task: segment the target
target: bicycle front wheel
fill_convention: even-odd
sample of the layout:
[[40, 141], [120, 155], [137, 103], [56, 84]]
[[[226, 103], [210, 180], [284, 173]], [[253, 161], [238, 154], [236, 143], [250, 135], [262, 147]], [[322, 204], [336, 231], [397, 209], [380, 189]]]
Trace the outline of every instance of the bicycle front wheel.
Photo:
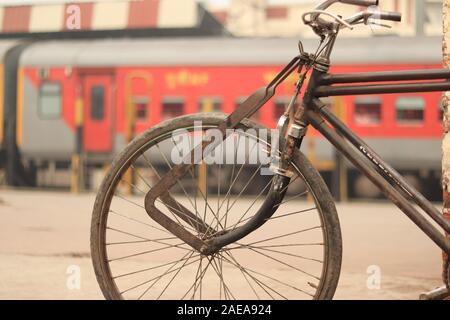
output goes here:
[[[333, 200], [323, 180], [304, 155], [298, 152], [291, 164], [294, 175], [289, 185], [287, 194], [275, 213], [264, 225], [236, 243], [231, 244], [210, 255], [202, 255], [151, 219], [144, 208], [144, 196], [159, 179], [175, 165], [180, 145], [174, 133], [181, 132], [193, 140], [198, 139], [197, 124], [201, 121], [201, 132], [215, 128], [225, 119], [225, 115], [210, 113], [180, 117], [158, 125], [138, 137], [115, 159], [99, 190], [94, 206], [91, 229], [91, 252], [96, 276], [105, 298], [114, 299], [331, 299], [337, 286], [340, 272], [342, 249], [340, 225]], [[246, 119], [223, 143], [227, 152], [216, 158], [229, 161], [201, 161], [167, 193], [217, 233], [229, 231], [247, 222], [258, 210], [270, 189], [272, 177], [261, 162], [249, 161], [255, 150], [270, 151], [270, 136], [254, 134], [264, 128]], [[177, 216], [177, 208], [169, 208], [161, 200], [155, 204], [175, 221], [195, 235], [202, 236], [193, 226]]]

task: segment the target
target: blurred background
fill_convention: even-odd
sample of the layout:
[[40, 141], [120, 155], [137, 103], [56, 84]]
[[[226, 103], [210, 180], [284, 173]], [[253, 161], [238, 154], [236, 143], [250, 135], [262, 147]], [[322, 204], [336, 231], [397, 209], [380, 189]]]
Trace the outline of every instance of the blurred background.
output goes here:
[[[310, 29], [301, 23], [301, 14], [316, 5], [319, 1], [297, 0], [234, 0], [184, 1], [167, 0], [113, 1], [5, 0], [0, 3], [0, 183], [7, 186], [80, 190], [96, 190], [111, 160], [133, 137], [163, 120], [189, 113], [215, 111], [230, 113], [252, 92], [269, 82], [274, 76], [297, 52], [297, 41], [301, 39], [308, 50], [314, 51], [319, 42]], [[344, 121], [431, 200], [440, 201], [440, 153], [441, 124], [440, 93], [426, 93], [342, 98], [330, 100], [330, 104]], [[392, 29], [364, 26], [342, 33], [334, 52], [332, 72], [356, 72], [441, 67], [442, 0], [393, 0], [380, 2], [382, 10], [403, 12], [403, 22], [392, 24]], [[335, 197], [342, 200], [357, 198], [376, 199], [381, 197], [379, 191], [350, 165], [342, 160], [325, 141], [311, 130], [303, 149], [324, 176]], [[274, 127], [293, 91], [295, 75], [286, 81], [277, 94], [254, 118], [269, 127]], [[354, 6], [344, 5], [333, 7], [333, 11], [346, 17], [362, 9]]]
[[[137, 135], [165, 120], [186, 114], [217, 111], [230, 113], [255, 90], [267, 84], [298, 52], [297, 42], [301, 40], [308, 52], [314, 52], [319, 44], [317, 36], [301, 22], [301, 14], [313, 8], [321, 1], [305, 0], [105, 0], [101, 1], [27, 0], [2, 0], [0, 4], [0, 216], [0, 298], [102, 298], [92, 268], [89, 249], [89, 228], [95, 193], [113, 158]], [[336, 153], [331, 145], [311, 129], [302, 147], [303, 151], [324, 177], [338, 203], [345, 244], [343, 271], [336, 298], [345, 299], [416, 299], [420, 293], [441, 285], [441, 251], [392, 205], [375, 200], [384, 199], [379, 191]], [[378, 95], [336, 98], [326, 101], [340, 118], [432, 201], [441, 201], [441, 157], [442, 123], [441, 92], [431, 93]], [[332, 73], [415, 69], [442, 68], [442, 0], [380, 0], [381, 10], [402, 12], [403, 21], [388, 28], [363, 26], [342, 32], [332, 55]], [[297, 79], [295, 73], [279, 87], [276, 95], [252, 118], [273, 129], [291, 97]], [[354, 6], [336, 5], [330, 10], [345, 17], [364, 9]], [[374, 266], [382, 272], [381, 286], [374, 289], [368, 282]], [[82, 286], [70, 286], [71, 269], [82, 272]], [[237, 185], [234, 193], [241, 191], [242, 185]], [[213, 178], [209, 187], [215, 188]]]

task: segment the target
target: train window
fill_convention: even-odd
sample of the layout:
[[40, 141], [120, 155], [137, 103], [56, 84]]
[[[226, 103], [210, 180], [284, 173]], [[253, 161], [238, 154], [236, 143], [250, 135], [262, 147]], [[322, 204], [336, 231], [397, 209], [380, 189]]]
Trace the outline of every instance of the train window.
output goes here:
[[141, 96], [137, 97], [133, 97], [133, 103], [135, 107], [137, 120], [141, 120], [142, 121], [147, 119], [147, 113], [149, 100], [148, 97], [144, 96]]
[[396, 107], [397, 121], [400, 123], [422, 123], [424, 119], [424, 115], [425, 101], [422, 97], [399, 97], [396, 102]]
[[39, 115], [46, 119], [56, 119], [60, 118], [62, 111], [62, 103], [61, 84], [56, 82], [45, 82], [40, 86], [39, 95]]
[[222, 102], [221, 98], [217, 97], [201, 97], [199, 100], [199, 106], [198, 110], [201, 112], [211, 112], [215, 111], [218, 112], [222, 110]]
[[381, 110], [382, 102], [381, 98], [377, 97], [363, 97], [361, 98], [356, 98], [355, 103], [354, 120], [357, 125], [367, 126], [371, 126], [380, 124], [381, 120]]
[[162, 120], [165, 120], [181, 116], [184, 114], [184, 107], [185, 103], [183, 98], [169, 97], [171, 98], [164, 98], [162, 102]]
[[93, 86], [91, 89], [91, 106], [90, 111], [91, 119], [99, 121], [103, 119], [105, 115], [104, 96], [104, 87], [102, 86]]
[[[242, 105], [242, 103], [249, 97], [240, 96], [242, 97], [238, 97], [235, 102], [235, 107], [238, 108]], [[251, 118], [252, 120], [258, 121], [260, 117], [260, 113], [259, 111], [252, 115]]]

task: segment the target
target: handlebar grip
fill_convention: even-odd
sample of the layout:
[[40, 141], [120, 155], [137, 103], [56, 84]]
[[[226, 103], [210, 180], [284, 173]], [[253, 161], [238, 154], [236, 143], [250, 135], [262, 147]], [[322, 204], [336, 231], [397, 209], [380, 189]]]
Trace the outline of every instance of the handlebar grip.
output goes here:
[[397, 22], [401, 22], [402, 20], [402, 14], [397, 12], [386, 12], [380, 11], [382, 12], [377, 12], [376, 14], [380, 19], [385, 20]]
[[362, 6], [368, 7], [373, 6], [378, 6], [379, 2], [379, 0], [337, 0], [340, 2], [344, 4], [346, 4]]

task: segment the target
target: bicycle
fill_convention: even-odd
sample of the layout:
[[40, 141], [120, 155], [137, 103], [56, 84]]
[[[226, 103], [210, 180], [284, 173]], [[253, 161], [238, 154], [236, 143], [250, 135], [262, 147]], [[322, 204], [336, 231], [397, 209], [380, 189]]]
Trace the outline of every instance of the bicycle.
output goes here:
[[[379, 2], [374, 0], [327, 0], [301, 18], [321, 39], [315, 54], [306, 53], [300, 41], [298, 46], [300, 52], [273, 80], [269, 85], [258, 90], [230, 115], [211, 113], [188, 115], [166, 121], [135, 138], [114, 161], [99, 190], [94, 207], [91, 229], [91, 251], [96, 276], [105, 297], [109, 299], [139, 298], [166, 299], [282, 299], [299, 298], [332, 299], [339, 280], [342, 255], [342, 242], [340, 226], [333, 198], [320, 175], [299, 149], [310, 125], [317, 130], [358, 169], [363, 173], [426, 234], [446, 253], [450, 254], [450, 240], [413, 206], [412, 201], [445, 232], [450, 234], [450, 224], [439, 211], [336, 117], [320, 98], [349, 95], [444, 91], [450, 89], [450, 70], [424, 70], [346, 74], [330, 74], [330, 57], [339, 32], [359, 24], [384, 26], [380, 21], [401, 21], [401, 13], [372, 10]], [[295, 72], [299, 73], [294, 94], [278, 124], [279, 138], [261, 137], [257, 132], [265, 128], [249, 119], [274, 96], [278, 85]], [[326, 11], [331, 5], [338, 3], [369, 8], [346, 19]], [[260, 161], [250, 162], [255, 147], [270, 159], [269, 163]], [[309, 80], [303, 98], [299, 98], [308, 76]], [[232, 162], [223, 161], [232, 153]], [[155, 165], [156, 158], [165, 165]], [[243, 152], [239, 145], [249, 146]], [[244, 194], [250, 189], [252, 196]]]

